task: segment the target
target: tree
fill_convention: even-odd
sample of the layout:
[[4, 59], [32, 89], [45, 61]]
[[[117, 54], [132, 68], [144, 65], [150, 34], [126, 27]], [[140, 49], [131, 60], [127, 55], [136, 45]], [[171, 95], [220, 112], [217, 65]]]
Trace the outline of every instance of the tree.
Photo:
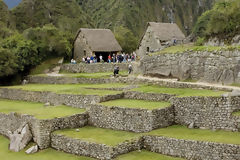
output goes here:
[[0, 78], [6, 76], [12, 75], [16, 73], [18, 68], [17, 62], [17, 58], [14, 53], [7, 49], [2, 48], [1, 46], [0, 48]]
[[136, 50], [138, 42], [137, 38], [134, 35], [130, 30], [122, 26], [115, 28], [114, 33], [116, 38], [122, 47], [123, 51], [127, 53], [131, 53]]

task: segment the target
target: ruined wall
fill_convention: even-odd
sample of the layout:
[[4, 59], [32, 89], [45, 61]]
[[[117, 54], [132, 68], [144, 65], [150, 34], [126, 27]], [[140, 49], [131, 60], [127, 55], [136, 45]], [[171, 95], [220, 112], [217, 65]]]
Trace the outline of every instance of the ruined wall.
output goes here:
[[179, 157], [194, 160], [236, 160], [240, 159], [240, 145], [227, 144], [208, 142], [189, 140], [183, 140], [179, 139], [171, 138], [156, 136], [144, 136], [144, 144], [147, 150], [154, 152], [171, 156]]
[[9, 137], [9, 135], [8, 131], [12, 132], [16, 130], [21, 126], [24, 124], [29, 124], [30, 129], [33, 135], [33, 141], [37, 143], [41, 150], [49, 147], [50, 145], [50, 135], [53, 131], [61, 129], [72, 128], [82, 127], [86, 125], [88, 120], [88, 115], [84, 113], [82, 114], [78, 114], [70, 116], [59, 118], [50, 119], [42, 120], [36, 119], [35, 117], [27, 115], [23, 115], [15, 113], [6, 114], [0, 113], [0, 134], [4, 135], [8, 137]]
[[166, 127], [172, 125], [174, 121], [173, 107], [169, 107], [161, 109], [150, 110], [144, 109], [127, 108], [119, 107], [109, 107], [98, 105], [91, 105], [88, 110], [89, 116], [89, 124], [97, 127], [104, 128], [108, 128], [117, 130], [121, 130], [137, 132], [147, 132], [152, 130], [158, 128]]
[[149, 56], [144, 58], [141, 62], [140, 68], [141, 68], [143, 74], [147, 75], [151, 75], [167, 77], [173, 77], [181, 79], [186, 79], [190, 78], [195, 80], [199, 80], [204, 82], [229, 84], [234, 83], [240, 83], [240, 51], [234, 50], [236, 51], [216, 51], [212, 52], [202, 51], [195, 52], [191, 51], [185, 53], [169, 54], [163, 54], [155, 56]]
[[52, 136], [51, 143], [51, 147], [55, 148], [55, 149], [70, 153], [77, 155], [79, 155], [91, 157], [103, 160], [110, 160], [119, 155], [140, 149], [141, 145], [141, 143], [140, 139], [128, 141], [122, 143], [117, 145], [118, 146], [110, 146], [102, 144], [99, 144], [78, 139], [75, 139], [53, 133], [52, 132], [51, 138]]
[[[58, 94], [51, 92], [32, 91], [28, 91], [19, 89], [12, 89], [4, 88], [0, 88], [0, 98], [15, 100], [20, 100], [33, 102], [37, 102], [46, 103], [48, 102], [54, 105], [64, 105], [71, 106], [79, 108], [85, 108], [87, 104], [94, 104], [100, 102], [100, 96], [88, 95], [78, 95], [62, 94]], [[105, 97], [107, 98], [109, 97], [107, 96]], [[103, 100], [104, 98], [104, 97], [102, 98]]]
[[194, 126], [198, 128], [211, 129], [221, 129], [235, 131], [239, 131], [240, 129], [240, 117], [234, 116], [232, 114], [233, 112], [238, 111], [240, 110], [240, 97], [186, 97], [182, 98], [172, 98], [170, 102], [174, 105], [175, 119], [176, 124], [187, 125], [194, 123]]
[[90, 73], [107, 72], [112, 72], [114, 71], [114, 67], [117, 66], [119, 67], [120, 72], [123, 71], [127, 71], [128, 69], [128, 63], [110, 63], [112, 64], [106, 63], [101, 64], [103, 63], [86, 64], [81, 63], [79, 64], [63, 64], [61, 67], [61, 71], [63, 71], [73, 73]]
[[172, 97], [174, 97], [174, 95], [167, 94], [147, 93], [132, 91], [127, 91], [125, 92], [124, 93], [124, 98], [129, 99], [145, 100], [150, 101], [170, 101], [168, 100]]

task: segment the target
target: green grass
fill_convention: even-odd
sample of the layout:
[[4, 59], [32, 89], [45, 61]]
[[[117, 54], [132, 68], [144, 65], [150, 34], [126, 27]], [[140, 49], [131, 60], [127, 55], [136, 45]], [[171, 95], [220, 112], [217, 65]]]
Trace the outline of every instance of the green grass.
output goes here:
[[102, 90], [86, 89], [87, 88], [120, 88], [125, 86], [127, 85], [119, 84], [113, 84], [109, 83], [111, 84], [95, 84], [97, 85], [91, 84], [32, 84], [16, 86], [7, 87], [9, 88], [20, 89], [32, 91], [48, 91], [53, 92], [59, 94], [70, 94], [89, 95], [97, 95], [102, 96], [111, 94], [115, 94], [122, 93], [119, 91], [106, 90]]
[[144, 150], [141, 151], [140, 152], [138, 151], [130, 152], [130, 153], [122, 155], [116, 158], [115, 160], [182, 160], [184, 159], [172, 157], [159, 154], [151, 152]]
[[9, 140], [6, 138], [2, 136], [0, 136], [0, 156], [1, 160], [94, 160], [91, 158], [86, 157], [71, 155], [72, 154], [67, 154], [63, 152], [58, 151], [51, 149], [47, 149], [40, 151], [37, 153], [28, 155], [25, 153], [23, 152], [26, 150], [24, 150], [20, 152], [12, 152], [8, 150], [8, 148]]
[[231, 86], [238, 87], [240, 87], [240, 84], [238, 83], [234, 83], [232, 84], [231, 85]]
[[159, 52], [153, 53], [151, 55], [169, 54], [183, 53], [185, 52], [192, 51], [206, 51], [210, 52], [224, 50], [240, 50], [240, 47], [238, 46], [201, 46], [185, 45], [176, 45], [178, 46], [174, 46], [166, 48]]
[[140, 100], [124, 99], [119, 99], [115, 100], [99, 103], [105, 106], [111, 106], [109, 107], [114, 106], [130, 108], [136, 108], [147, 109], [151, 110], [156, 109], [169, 107], [171, 104], [168, 102], [158, 102], [150, 101]]
[[6, 100], [0, 99], [0, 112], [3, 113], [10, 114], [8, 113], [15, 112], [21, 114], [25, 114], [32, 115], [37, 118], [40, 119], [51, 119], [57, 117], [62, 117], [69, 116], [75, 114], [82, 113], [86, 110], [82, 109], [74, 108], [66, 106], [53, 106], [45, 107], [43, 104], [39, 103], [28, 102], [20, 101], [16, 101]]
[[151, 85], [143, 85], [138, 88], [131, 89], [133, 90], [131, 91], [137, 91], [147, 93], [159, 93], [168, 94], [177, 95], [179, 97], [199, 96], [220, 96], [224, 93], [226, 92], [222, 91], [218, 91], [210, 90], [200, 89], [182, 88], [169, 88], [161, 86]]
[[41, 64], [37, 66], [30, 71], [30, 75], [32, 75], [43, 74], [45, 70], [50, 69], [51, 69], [57, 65], [58, 65], [58, 61], [62, 58], [53, 58], [49, 59], [45, 61]]
[[127, 140], [130, 140], [136, 138], [142, 134], [140, 134], [131, 132], [121, 131], [117, 131], [109, 129], [105, 129], [87, 126], [86, 127], [80, 128], [79, 129], [80, 131], [78, 132], [74, 129], [69, 129], [56, 131], [55, 133], [57, 134], [64, 135], [68, 137], [79, 139], [87, 141], [101, 144], [105, 144], [111, 146], [115, 146]]
[[236, 116], [240, 116], [240, 111], [236, 112], [234, 112], [233, 115]]
[[[82, 78], [97, 78], [95, 79], [102, 78], [111, 78], [109, 77], [113, 76], [113, 72], [105, 72], [101, 73], [102, 72], [98, 73], [63, 73], [63, 76], [66, 77]], [[128, 76], [128, 72], [126, 71], [120, 71], [119, 76]]]
[[215, 131], [208, 130], [194, 129], [188, 129], [187, 127], [181, 126], [175, 125], [177, 126], [173, 126], [166, 128], [155, 130], [148, 133], [147, 134], [153, 135], [162, 136], [180, 139], [191, 140], [203, 141], [212, 142], [222, 143], [229, 144], [236, 144], [240, 145], [240, 136], [239, 132], [232, 132], [219, 130]]

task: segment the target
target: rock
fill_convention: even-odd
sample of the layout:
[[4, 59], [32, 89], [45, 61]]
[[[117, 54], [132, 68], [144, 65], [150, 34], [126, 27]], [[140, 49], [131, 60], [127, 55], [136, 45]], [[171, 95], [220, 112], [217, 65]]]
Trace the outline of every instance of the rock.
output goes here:
[[48, 102], [43, 105], [45, 106], [50, 106], [51, 105], [50, 102]]
[[191, 129], [195, 128], [194, 127], [194, 122], [190, 123], [192, 124], [189, 124], [188, 128]]
[[79, 132], [81, 130], [77, 129], [76, 128], [76, 132]]
[[29, 149], [25, 151], [25, 153], [30, 154], [32, 154], [38, 152], [38, 146], [36, 145], [29, 148]]
[[18, 152], [26, 147], [30, 141], [31, 141], [33, 137], [32, 135], [29, 127], [28, 124], [26, 124], [22, 126], [18, 129], [12, 133], [9, 133], [10, 143], [9, 150], [16, 152]]
[[240, 96], [240, 90], [233, 90], [230, 94], [230, 96]]

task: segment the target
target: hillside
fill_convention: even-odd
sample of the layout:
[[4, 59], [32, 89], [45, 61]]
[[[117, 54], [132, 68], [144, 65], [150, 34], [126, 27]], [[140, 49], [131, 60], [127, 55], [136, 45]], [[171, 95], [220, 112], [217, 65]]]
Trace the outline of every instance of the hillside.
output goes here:
[[143, 34], [147, 21], [172, 22], [176, 22], [184, 32], [185, 34], [189, 34], [198, 17], [206, 10], [211, 8], [213, 0], [180, 0], [182, 1], [176, 0], [103, 0], [99, 1], [93, 0], [77, 0], [82, 8], [93, 20], [95, 27], [102, 28], [109, 28], [113, 29], [121, 25], [128, 28], [139, 38]]
[[92, 26], [90, 19], [82, 10], [80, 6], [77, 4], [75, 0], [40, 0], [23, 0], [18, 6], [11, 11], [13, 15], [14, 15], [16, 19], [17, 29], [21, 31], [22, 31], [30, 27], [36, 27], [51, 23], [62, 30], [67, 30], [75, 33], [78, 28], [81, 27], [87, 27]]

